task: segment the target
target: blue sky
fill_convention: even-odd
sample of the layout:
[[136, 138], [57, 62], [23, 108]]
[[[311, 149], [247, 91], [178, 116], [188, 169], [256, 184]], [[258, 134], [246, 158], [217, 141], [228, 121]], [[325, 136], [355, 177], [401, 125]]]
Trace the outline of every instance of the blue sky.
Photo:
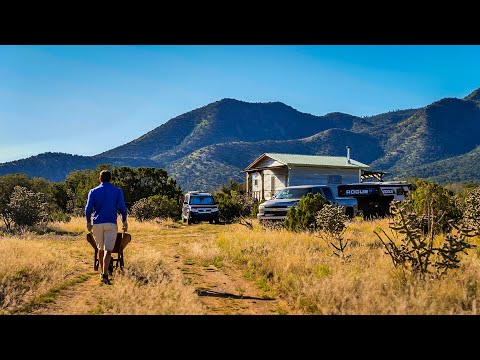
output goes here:
[[480, 87], [480, 46], [442, 45], [314, 45], [259, 45], [105, 46], [101, 45], [89, 46], [0, 46], [0, 163], [23, 158], [49, 151], [83, 155], [94, 155], [128, 142], [159, 126], [174, 117], [223, 98], [232, 98], [252, 102], [280, 101], [302, 112], [320, 115], [337, 111], [359, 116], [373, 115], [397, 109], [418, 108], [445, 97], [461, 98]]

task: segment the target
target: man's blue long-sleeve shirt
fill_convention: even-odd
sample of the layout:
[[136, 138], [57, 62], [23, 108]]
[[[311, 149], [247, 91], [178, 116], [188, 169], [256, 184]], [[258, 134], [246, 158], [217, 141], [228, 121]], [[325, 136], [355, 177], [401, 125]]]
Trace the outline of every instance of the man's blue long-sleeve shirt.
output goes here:
[[122, 190], [107, 182], [102, 182], [100, 185], [90, 190], [88, 196], [87, 203], [85, 209], [85, 216], [88, 224], [90, 223], [92, 214], [93, 212], [93, 224], [110, 223], [117, 224], [117, 210], [120, 210], [122, 217], [122, 221], [125, 222], [127, 217], [127, 211]]

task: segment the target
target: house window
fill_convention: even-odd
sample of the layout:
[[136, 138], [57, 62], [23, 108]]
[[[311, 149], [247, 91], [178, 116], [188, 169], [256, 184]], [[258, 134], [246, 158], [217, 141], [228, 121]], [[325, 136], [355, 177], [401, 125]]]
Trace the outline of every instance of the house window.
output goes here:
[[341, 184], [342, 182], [342, 176], [338, 175], [328, 175], [328, 183], [335, 184]]
[[256, 186], [257, 188], [258, 184], [258, 179], [255, 179], [254, 182], [254, 186]]

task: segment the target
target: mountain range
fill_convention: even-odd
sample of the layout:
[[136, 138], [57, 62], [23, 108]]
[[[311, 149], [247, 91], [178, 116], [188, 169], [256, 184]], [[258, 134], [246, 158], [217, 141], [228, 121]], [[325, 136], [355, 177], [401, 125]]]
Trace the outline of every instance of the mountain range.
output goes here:
[[51, 152], [0, 164], [0, 175], [19, 173], [46, 178], [51, 181], [61, 181], [73, 170], [93, 169], [99, 164], [136, 167], [143, 166], [164, 168], [185, 191], [192, 190], [212, 191], [232, 179], [241, 182], [245, 180], [244, 169], [261, 154], [268, 152], [339, 156], [345, 156], [346, 146], [350, 146], [352, 159], [371, 165], [372, 170], [387, 171], [386, 179], [403, 179], [409, 177], [420, 177], [433, 180], [439, 183], [480, 180], [480, 88], [463, 98], [445, 98], [419, 109], [398, 110], [369, 117], [360, 117], [338, 112], [318, 116], [301, 112], [281, 102], [251, 103], [228, 98], [220, 100], [173, 118], [144, 135], [125, 144], [94, 156], [82, 156]]

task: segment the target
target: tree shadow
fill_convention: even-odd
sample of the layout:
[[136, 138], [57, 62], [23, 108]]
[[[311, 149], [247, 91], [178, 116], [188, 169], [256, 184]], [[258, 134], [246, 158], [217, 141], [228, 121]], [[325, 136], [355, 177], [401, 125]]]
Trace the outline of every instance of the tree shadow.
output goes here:
[[26, 226], [24, 227], [14, 227], [10, 229], [0, 229], [0, 234], [4, 235], [15, 236], [21, 236], [29, 234], [40, 235], [48, 235], [71, 236], [78, 236], [84, 233], [84, 231], [68, 231], [56, 229], [48, 227], [32, 226]]
[[261, 297], [255, 297], [251, 296], [239, 295], [234, 294], [225, 292], [219, 292], [207, 289], [196, 289], [195, 292], [196, 292], [198, 296], [206, 296], [224, 298], [240, 299], [249, 300], [254, 300], [269, 301], [276, 300], [275, 298]]
[[48, 228], [43, 231], [43, 234], [65, 235], [72, 236], [78, 236], [85, 233], [84, 231], [69, 231], [56, 229], [50, 228]]

